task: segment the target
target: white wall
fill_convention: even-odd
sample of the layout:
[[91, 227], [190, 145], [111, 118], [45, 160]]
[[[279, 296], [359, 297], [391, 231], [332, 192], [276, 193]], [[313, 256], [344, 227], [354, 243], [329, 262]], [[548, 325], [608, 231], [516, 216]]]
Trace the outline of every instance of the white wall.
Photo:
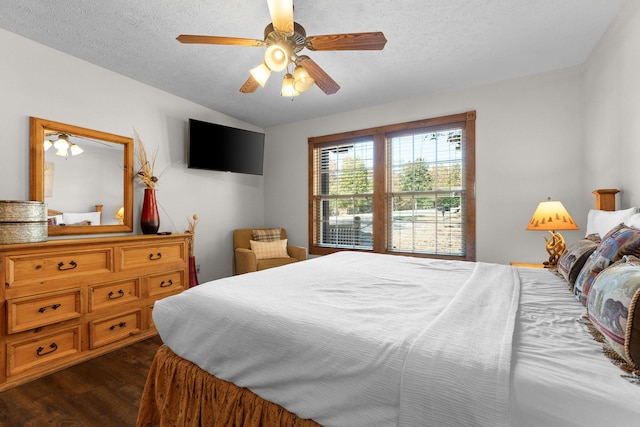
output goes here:
[[584, 180], [588, 188], [617, 188], [621, 190], [619, 198], [621, 207], [640, 206], [640, 182], [637, 171], [640, 157], [640, 3], [636, 0], [628, 0], [599, 43], [587, 63], [584, 84], [584, 129], [586, 174]]
[[[263, 177], [186, 169], [185, 141], [189, 117], [257, 131], [261, 129], [67, 55], [0, 29], [0, 92], [2, 96], [0, 104], [0, 183], [0, 200], [29, 200], [29, 117], [33, 116], [116, 134], [133, 137], [135, 128], [149, 151], [158, 150], [155, 173], [159, 176], [158, 200], [160, 209], [162, 231], [184, 232], [188, 219], [196, 212], [201, 219], [196, 232], [195, 256], [202, 269], [199, 278], [203, 281], [230, 275], [232, 270], [232, 232], [233, 228], [263, 225], [264, 214]], [[134, 219], [138, 219], [142, 200], [143, 187], [136, 184]], [[136, 220], [136, 233], [140, 229]]]
[[[541, 262], [547, 258], [542, 233], [524, 231], [538, 203], [549, 196], [562, 201], [581, 227], [586, 227], [586, 211], [593, 206], [594, 198], [582, 185], [583, 167], [581, 123], [581, 68], [573, 68], [450, 93], [417, 98], [400, 102], [323, 118], [267, 129], [267, 152], [265, 158], [265, 224], [286, 226], [290, 238], [294, 243], [307, 245], [307, 137], [323, 135], [474, 110], [477, 114], [476, 162], [477, 202], [476, 229], [477, 261], [505, 263], [510, 261]], [[562, 233], [569, 242], [584, 235], [580, 231]]]

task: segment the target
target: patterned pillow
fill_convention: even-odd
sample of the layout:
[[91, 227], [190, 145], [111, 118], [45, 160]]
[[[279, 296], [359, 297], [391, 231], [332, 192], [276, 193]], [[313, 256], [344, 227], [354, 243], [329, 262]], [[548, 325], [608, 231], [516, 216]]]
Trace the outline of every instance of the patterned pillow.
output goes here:
[[271, 229], [256, 229], [252, 230], [252, 240], [257, 241], [261, 241], [265, 242], [276, 241], [281, 239], [281, 228], [273, 228]]
[[586, 261], [575, 282], [574, 292], [577, 298], [586, 306], [589, 292], [596, 277], [599, 273], [611, 264], [619, 260], [625, 255], [629, 255], [640, 256], [640, 230], [630, 228], [622, 224], [612, 229], [602, 240], [602, 241]]
[[268, 242], [262, 242], [251, 240], [250, 239], [251, 249], [255, 254], [257, 259], [282, 258], [289, 258], [287, 251], [287, 238], [286, 239]]
[[603, 335], [606, 342], [613, 350], [635, 369], [640, 368], [640, 302], [640, 259], [624, 256], [624, 262], [619, 262], [606, 269], [599, 274], [594, 282], [588, 298], [588, 309], [589, 317], [594, 327]]
[[577, 277], [589, 257], [597, 247], [597, 243], [589, 239], [582, 239], [570, 245], [562, 254], [558, 262], [558, 271], [561, 275], [569, 284], [569, 289], [573, 291], [574, 285]]

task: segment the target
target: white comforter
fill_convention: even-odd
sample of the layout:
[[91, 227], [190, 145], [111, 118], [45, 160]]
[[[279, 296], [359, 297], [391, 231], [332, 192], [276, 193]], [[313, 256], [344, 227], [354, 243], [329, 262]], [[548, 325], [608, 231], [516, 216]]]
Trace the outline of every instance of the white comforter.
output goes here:
[[279, 268], [206, 283], [181, 294], [157, 302], [153, 313], [154, 321], [163, 340], [174, 352], [220, 378], [250, 389], [265, 399], [278, 403], [303, 418], [311, 418], [326, 426], [509, 425], [509, 379], [511, 343], [520, 284], [511, 266], [344, 252]]

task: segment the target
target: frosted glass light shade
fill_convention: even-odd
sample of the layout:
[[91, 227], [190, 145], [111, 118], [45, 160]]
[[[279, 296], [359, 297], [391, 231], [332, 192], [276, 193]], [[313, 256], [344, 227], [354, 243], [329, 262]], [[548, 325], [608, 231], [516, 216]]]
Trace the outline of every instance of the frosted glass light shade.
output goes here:
[[271, 71], [267, 65], [263, 61], [260, 65], [250, 70], [250, 73], [255, 80], [259, 83], [262, 88], [270, 76]]
[[65, 135], [60, 135], [53, 145], [57, 150], [64, 150], [66, 151], [69, 147], [68, 137]]
[[297, 66], [294, 71], [294, 89], [300, 92], [304, 92], [310, 89], [314, 83], [314, 80], [303, 67]]
[[77, 145], [75, 144], [71, 144], [69, 148], [71, 155], [75, 156], [76, 155], [81, 154], [84, 150]]
[[284, 78], [281, 92], [281, 96], [289, 97], [298, 96], [299, 92], [294, 88], [294, 81], [293, 76], [289, 73], [287, 73]]
[[280, 46], [276, 44], [273, 44], [266, 49], [264, 58], [267, 66], [270, 70], [278, 72], [284, 70], [287, 65], [289, 61], [289, 58], [286, 51]]

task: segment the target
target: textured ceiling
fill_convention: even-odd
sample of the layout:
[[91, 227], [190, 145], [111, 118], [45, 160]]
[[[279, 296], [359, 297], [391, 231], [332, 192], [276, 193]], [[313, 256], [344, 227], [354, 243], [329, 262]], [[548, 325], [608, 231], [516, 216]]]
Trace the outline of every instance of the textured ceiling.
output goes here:
[[583, 63], [623, 4], [622, 0], [294, 0], [294, 19], [304, 26], [308, 35], [357, 32], [383, 31], [388, 41], [383, 51], [302, 52], [316, 61], [342, 88], [335, 94], [327, 96], [316, 86], [292, 100], [279, 96], [281, 73], [273, 73], [266, 86], [251, 94], [241, 94], [239, 89], [249, 75], [247, 70], [261, 63], [264, 48], [214, 45], [183, 45], [174, 39], [182, 33], [263, 39], [263, 29], [270, 21], [266, 0], [165, 0], [143, 1], [119, 0], [2, 0], [0, 7], [0, 27], [30, 39], [231, 116], [264, 128], [412, 97], [421, 96], [577, 65]]

